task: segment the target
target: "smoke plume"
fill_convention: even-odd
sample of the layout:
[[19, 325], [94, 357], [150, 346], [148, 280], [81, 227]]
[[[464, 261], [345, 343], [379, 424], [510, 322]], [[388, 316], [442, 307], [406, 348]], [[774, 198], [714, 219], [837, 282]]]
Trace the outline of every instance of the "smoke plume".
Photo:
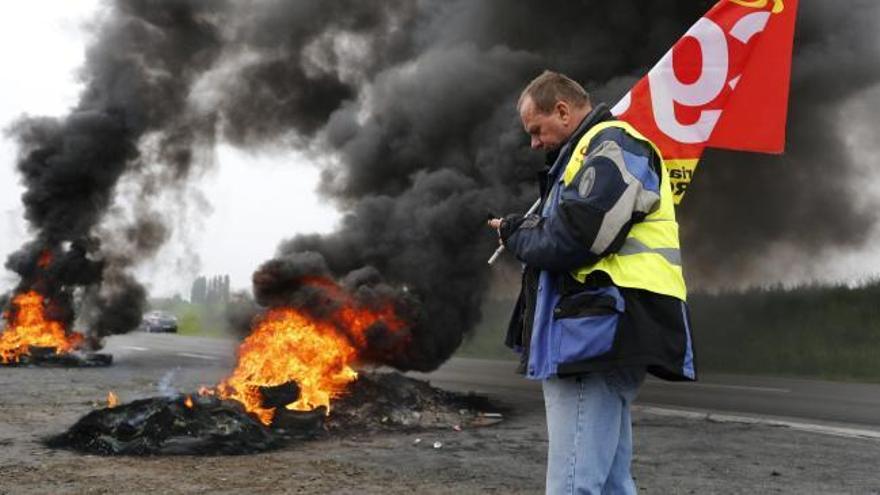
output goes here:
[[[337, 159], [326, 168], [322, 189], [348, 212], [337, 232], [328, 236], [296, 236], [279, 247], [277, 261], [302, 253], [319, 253], [329, 272], [338, 277], [364, 266], [373, 266], [390, 282], [404, 285], [423, 303], [425, 334], [431, 337], [424, 347], [433, 366], [444, 360], [479, 319], [479, 302], [488, 285], [485, 257], [494, 247], [481, 222], [485, 211], [523, 211], [536, 195], [532, 178], [541, 160], [527, 151], [513, 106], [520, 87], [547, 66], [582, 80], [598, 100], [617, 100], [709, 6], [710, 2], [584, 4], [520, 5], [486, 1], [455, 3], [418, 11], [418, 32], [408, 57], [368, 76], [355, 101], [342, 101], [312, 142], [319, 152], [334, 153]], [[848, 9], [834, 9], [807, 3], [801, 6], [793, 74], [788, 153], [780, 157], [718, 152], [707, 153], [681, 215], [691, 285], [704, 287], [768, 283], [768, 268], [779, 263], [810, 264], [832, 249], [862, 244], [873, 223], [866, 215], [872, 205], [851, 198], [862, 177], [852, 160], [846, 130], [837, 127], [842, 118], [834, 109], [880, 81], [876, 67], [863, 61], [877, 59], [878, 40], [869, 24], [878, 18], [878, 7], [865, 1]], [[840, 61], [839, 70], [827, 67], [831, 60]], [[833, 177], [827, 179], [829, 163], [835, 163]]]
[[[123, 174], [149, 176], [145, 158], [162, 163], [158, 178], [170, 183], [188, 175], [192, 157], [191, 147], [197, 132], [210, 133], [209, 122], [197, 122], [184, 110], [193, 79], [212, 65], [220, 45], [216, 26], [208, 21], [214, 2], [139, 2], [117, 2], [101, 24], [95, 41], [88, 50], [82, 73], [86, 87], [72, 112], [64, 118], [23, 118], [10, 130], [18, 140], [20, 154], [17, 165], [26, 189], [21, 201], [35, 238], [9, 257], [5, 266], [22, 277], [15, 293], [36, 289], [49, 299], [49, 314], [70, 327], [74, 318], [74, 298], [81, 300], [85, 331], [96, 345], [103, 336], [130, 330], [138, 325], [145, 302], [145, 289], [127, 272], [133, 263], [157, 250], [167, 235], [159, 219], [152, 218], [148, 207], [136, 212], [130, 224], [113, 230], [99, 229], [114, 201], [115, 188]], [[152, 157], [145, 153], [147, 149], [156, 150]], [[150, 190], [145, 186], [143, 195], [150, 196]]]
[[[296, 303], [301, 294], [297, 279], [320, 272], [355, 291], [378, 291], [404, 302], [416, 322], [412, 350], [392, 363], [401, 368], [431, 369], [446, 359], [480, 318], [479, 305], [490, 284], [485, 261], [497, 242], [484, 224], [487, 210], [501, 214], [526, 209], [538, 193], [533, 179], [543, 160], [530, 151], [513, 106], [521, 87], [546, 67], [561, 71], [584, 83], [597, 101], [617, 101], [714, 2], [707, 1], [509, 2], [501, 0], [417, 1], [271, 1], [257, 2], [172, 1], [116, 1], [100, 26], [83, 73], [88, 85], [78, 106], [66, 119], [26, 119], [15, 128], [23, 151], [19, 167], [28, 190], [23, 201], [37, 237], [6, 263], [30, 286], [41, 250], [60, 250], [81, 270], [57, 268], [60, 287], [88, 287], [98, 315], [113, 315], [119, 306], [136, 307], [123, 288], [137, 285], [124, 271], [158, 243], [111, 240], [98, 227], [113, 201], [114, 186], [123, 174], [164, 185], [185, 183], [196, 153], [220, 139], [242, 147], [287, 145], [304, 150], [324, 168], [320, 190], [345, 213], [338, 231], [328, 235], [298, 235], [284, 242], [254, 276], [255, 292], [262, 305]], [[762, 283], [771, 263], [813, 264], [830, 250], [861, 245], [870, 231], [875, 200], [855, 199], [864, 175], [852, 155], [853, 146], [866, 146], [840, 109], [880, 82], [878, 30], [880, 4], [863, 0], [841, 6], [805, 1], [800, 5], [793, 71], [787, 153], [780, 157], [724, 152], [707, 152], [680, 214], [690, 285], [705, 286]], [[95, 316], [102, 333], [124, 330], [130, 317]], [[149, 246], [141, 252], [126, 250], [134, 245]]]

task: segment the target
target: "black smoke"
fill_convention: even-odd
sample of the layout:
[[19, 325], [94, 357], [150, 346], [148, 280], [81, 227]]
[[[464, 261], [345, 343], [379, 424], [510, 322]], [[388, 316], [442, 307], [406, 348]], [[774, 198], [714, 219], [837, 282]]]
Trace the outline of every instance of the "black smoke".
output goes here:
[[[417, 323], [411, 356], [394, 363], [403, 368], [430, 369], [446, 359], [480, 318], [479, 305], [490, 284], [486, 260], [497, 242], [484, 225], [486, 212], [524, 211], [538, 194], [533, 179], [543, 160], [529, 150], [513, 105], [522, 86], [546, 67], [561, 71], [584, 83], [597, 101], [615, 102], [714, 2], [689, 0], [642, 2], [462, 0], [442, 3], [414, 0], [217, 2], [181, 1], [168, 2], [117, 1], [101, 25], [84, 71], [88, 86], [78, 107], [67, 119], [29, 120], [19, 125], [28, 217], [38, 233], [35, 249], [95, 236], [121, 174], [165, 184], [185, 181], [197, 150], [221, 139], [243, 147], [290, 145], [304, 151], [324, 168], [320, 190], [345, 213], [338, 230], [330, 235], [298, 235], [286, 241], [254, 277], [258, 301], [273, 306], [298, 295], [298, 287], [284, 285], [317, 265], [326, 276], [341, 281], [372, 269], [371, 287], [404, 295]], [[798, 19], [786, 155], [778, 157], [726, 152], [707, 152], [680, 213], [689, 282], [696, 286], [766, 283], [766, 267], [781, 262], [804, 265], [818, 262], [830, 250], [860, 246], [872, 228], [875, 200], [856, 199], [863, 176], [852, 153], [854, 136], [839, 109], [879, 83], [877, 23], [880, 5], [863, 0], [840, 6], [803, 0]], [[132, 261], [143, 255], [117, 257], [124, 245], [100, 235], [85, 257], [108, 268], [110, 260]], [[279, 212], [266, 205], [267, 217], [309, 213]], [[159, 151], [144, 157], [145, 142]], [[146, 165], [154, 160], [165, 165], [157, 170]], [[63, 205], [46, 205], [58, 196]]]
[[[542, 160], [528, 152], [513, 104], [522, 85], [546, 66], [553, 66], [588, 81], [617, 77], [632, 60], [609, 64], [616, 55], [586, 56], [596, 40], [607, 38], [626, 22], [607, 23], [615, 9], [591, 6], [590, 11], [603, 16], [584, 23], [572, 17], [570, 4], [524, 8], [500, 2], [459, 2], [452, 4], [419, 4], [410, 27], [412, 47], [395, 53], [409, 56], [382, 60], [389, 63], [373, 74], [362, 72], [356, 98], [342, 100], [310, 142], [312, 151], [336, 157], [325, 169], [321, 189], [347, 211], [336, 234], [298, 236], [280, 245], [277, 257], [263, 265], [253, 279], [258, 302], [268, 273], [286, 272], [282, 280], [297, 280], [296, 270], [279, 270], [283, 266], [307, 265], [298, 255], [305, 254], [340, 281], [369, 266], [381, 274], [383, 283], [419, 303], [409, 355], [398, 355], [392, 364], [403, 369], [434, 369], [456, 350], [465, 335], [480, 319], [480, 303], [489, 286], [489, 271], [485, 263], [496, 244], [483, 223], [487, 210], [523, 210], [536, 193], [532, 180]], [[647, 24], [647, 29], [628, 28], [640, 38], [622, 41], [637, 50], [634, 60], [656, 61], [663, 49], [645, 55], [642, 47], [646, 38], [663, 37], [667, 46], [680, 34], [669, 25]], [[659, 16], [679, 15], [680, 8], [657, 9]], [[554, 26], [552, 35], [537, 35], [536, 26]], [[567, 50], [581, 44], [583, 57]], [[288, 287], [289, 295], [302, 296], [297, 287]], [[690, 7], [694, 19], [702, 10]], [[560, 42], [559, 33], [572, 34]], [[381, 29], [373, 35], [384, 40]], [[275, 129], [279, 136], [290, 129]]]
[[[381, 70], [360, 90], [358, 101], [346, 101], [332, 115], [314, 143], [340, 160], [325, 170], [322, 188], [348, 211], [336, 233], [322, 236], [297, 236], [279, 247], [279, 259], [303, 252], [320, 252], [330, 272], [339, 277], [362, 266], [375, 266], [387, 280], [406, 285], [424, 306], [428, 353], [434, 366], [447, 357], [479, 318], [479, 303], [489, 284], [484, 262], [495, 242], [480, 223], [486, 211], [523, 211], [536, 194], [531, 178], [541, 160], [528, 152], [513, 107], [519, 88], [546, 66], [567, 73], [584, 83], [597, 99], [617, 100], [709, 7], [710, 2], [565, 2], [534, 4], [482, 1], [425, 6], [410, 58]], [[706, 286], [772, 283], [764, 274], [771, 264], [817, 262], [830, 249], [859, 246], [870, 232], [872, 203], [852, 200], [861, 177], [850, 154], [844, 120], [834, 109], [880, 82], [879, 66], [866, 62], [879, 59], [880, 44], [871, 26], [880, 16], [880, 7], [865, 1], [841, 9], [805, 1], [800, 10], [793, 72], [788, 152], [780, 157], [740, 153], [708, 152], [681, 213], [688, 274], [693, 286]]]
[[[221, 46], [217, 26], [208, 20], [220, 2], [151, 1], [116, 2], [99, 25], [95, 41], [89, 47], [82, 73], [85, 85], [78, 103], [65, 118], [22, 118], [11, 129], [19, 144], [18, 170], [26, 190], [21, 199], [35, 238], [9, 257], [5, 266], [22, 277], [15, 293], [36, 289], [48, 297], [49, 312], [69, 326], [73, 321], [76, 299], [82, 303], [85, 331], [96, 345], [103, 336], [130, 331], [139, 323], [147, 292], [128, 271], [134, 262], [154, 252], [168, 235], [160, 220], [152, 217], [150, 208], [138, 210], [129, 225], [111, 230], [99, 228], [113, 202], [117, 184], [125, 173], [147, 177], [144, 148], [146, 141], [152, 140], [153, 158], [161, 164], [161, 179], [170, 182], [187, 176], [192, 162], [191, 145], [197, 134], [211, 134], [213, 127], [208, 120], [198, 121], [184, 111], [193, 79], [213, 64]], [[38, 263], [45, 253], [52, 255], [50, 263]], [[143, 195], [150, 196], [149, 187], [144, 187]]]

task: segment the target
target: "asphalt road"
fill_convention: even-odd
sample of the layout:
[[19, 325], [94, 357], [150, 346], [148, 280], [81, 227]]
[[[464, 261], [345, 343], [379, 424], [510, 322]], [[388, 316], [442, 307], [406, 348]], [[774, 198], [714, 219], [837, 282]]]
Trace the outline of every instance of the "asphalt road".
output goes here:
[[[228, 375], [234, 364], [235, 342], [229, 340], [135, 333], [110, 338], [106, 350], [115, 356], [112, 368], [73, 369], [13, 367], [0, 370], [0, 495], [155, 493], [261, 493], [456, 494], [483, 493], [542, 494], [547, 441], [540, 387], [513, 374], [511, 362], [454, 358], [439, 371], [420, 376], [446, 389], [478, 392], [490, 396], [504, 415], [504, 421], [489, 428], [445, 428], [363, 434], [331, 435], [314, 442], [295, 442], [262, 455], [108, 458], [52, 449], [42, 443], [45, 436], [62, 432], [88, 412], [105, 407], [108, 391], [114, 391], [122, 402], [164, 394], [190, 393], [201, 385], [213, 385]], [[876, 459], [880, 459], [880, 428], [872, 414], [877, 408], [880, 386], [742, 377], [709, 377], [697, 384], [670, 384], [649, 380], [633, 416], [634, 432], [633, 472], [641, 493], [683, 494], [812, 493], [880, 493]]]
[[[703, 375], [698, 383], [675, 383], [648, 378], [636, 403], [642, 406], [669, 408], [676, 410], [709, 412], [794, 421], [822, 425], [856, 428], [880, 433], [880, 385], [735, 375]], [[233, 367], [236, 343], [230, 340], [135, 332], [110, 338], [104, 352], [114, 353], [115, 367], [136, 371], [139, 367], [148, 368], [202, 367], [215, 370]], [[436, 385], [457, 390], [480, 392], [513, 404], [540, 404], [541, 394], [540, 385], [513, 374], [513, 362], [492, 360], [453, 358], [436, 371], [429, 374], [412, 373], [416, 377], [428, 379]]]

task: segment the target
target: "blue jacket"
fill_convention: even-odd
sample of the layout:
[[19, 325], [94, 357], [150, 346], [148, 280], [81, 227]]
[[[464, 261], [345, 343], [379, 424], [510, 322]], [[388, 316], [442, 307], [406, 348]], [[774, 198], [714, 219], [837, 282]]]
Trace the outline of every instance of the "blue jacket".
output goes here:
[[[506, 247], [525, 264], [523, 290], [511, 321], [507, 343], [523, 353], [522, 371], [531, 379], [545, 379], [552, 376], [574, 374], [620, 366], [644, 366], [655, 375], [670, 379], [695, 379], [688, 309], [682, 300], [646, 291], [616, 287], [601, 271], [581, 285], [568, 274], [571, 270], [594, 263], [603, 256], [616, 251], [624, 241], [632, 224], [644, 218], [651, 205], [640, 204], [641, 211], [621, 202], [627, 185], [617, 165], [600, 153], [590, 159], [566, 188], [560, 179], [575, 145], [589, 128], [612, 117], [606, 106], [600, 104], [585, 119], [559, 151], [546, 174], [540, 213], [524, 218], [511, 215], [502, 222], [501, 235]], [[646, 197], [659, 197], [660, 177], [656, 168], [662, 166], [650, 146], [618, 128], [602, 130], [593, 138], [586, 154], [612, 140], [621, 150], [627, 171], [638, 181]]]

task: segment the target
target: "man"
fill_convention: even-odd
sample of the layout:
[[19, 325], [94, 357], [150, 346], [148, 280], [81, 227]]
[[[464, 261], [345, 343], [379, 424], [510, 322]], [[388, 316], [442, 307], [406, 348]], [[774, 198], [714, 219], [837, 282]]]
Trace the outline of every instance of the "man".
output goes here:
[[521, 370], [528, 378], [542, 380], [549, 436], [546, 493], [637, 493], [630, 471], [632, 448], [630, 407], [647, 372], [668, 380], [695, 380], [694, 358], [680, 257], [677, 226], [670, 184], [659, 151], [632, 127], [614, 119], [605, 105], [592, 106], [588, 94], [579, 84], [562, 74], [546, 71], [524, 88], [517, 107], [533, 149], [546, 150], [548, 168], [542, 177], [539, 213], [527, 216], [513, 215], [488, 221], [508, 250], [525, 264], [522, 290], [508, 329], [507, 344], [522, 353]]

